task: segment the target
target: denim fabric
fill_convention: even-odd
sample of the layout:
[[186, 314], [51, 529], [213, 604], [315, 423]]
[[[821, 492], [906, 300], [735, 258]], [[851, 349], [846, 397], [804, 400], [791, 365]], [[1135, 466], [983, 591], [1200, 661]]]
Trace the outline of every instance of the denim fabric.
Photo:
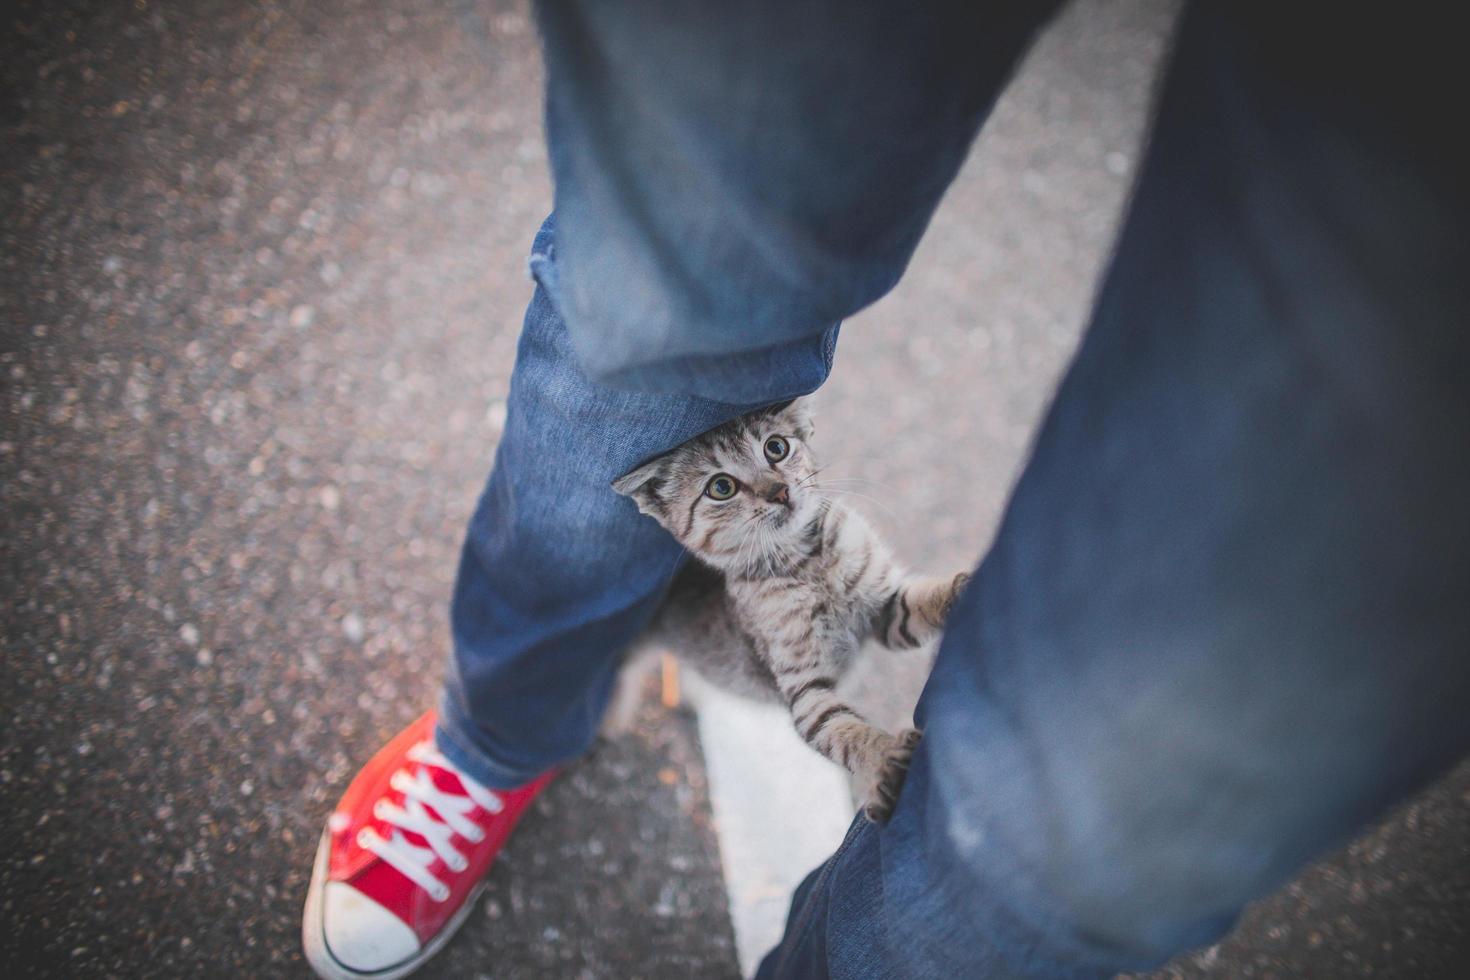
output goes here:
[[1148, 967], [1221, 937], [1244, 906], [1461, 758], [1470, 747], [1470, 516], [1470, 417], [1463, 386], [1470, 363], [1466, 150], [1442, 124], [1449, 61], [1419, 32], [1374, 18], [1283, 16], [1280, 8], [1198, 6], [1186, 14], [1135, 199], [1086, 336], [1049, 412], [989, 554], [953, 614], [916, 719], [926, 733], [894, 818], [884, 829], [864, 828], [797, 896], [787, 937], [763, 965], [760, 977], [1099, 977]]
[[876, 300], [895, 284], [1023, 46], [1056, 2], [975, 3], [965, 0], [904, 4], [869, 0], [667, 4], [656, 0], [615, 2], [548, 2], [537, 5], [547, 64], [547, 132], [555, 184], [562, 288], [559, 305], [581, 363], [592, 376], [615, 386], [742, 399], [745, 377], [725, 371], [721, 356], [803, 339]]
[[[1147, 966], [1220, 936], [1243, 907], [1470, 750], [1470, 510], [1470, 418], [1463, 387], [1470, 365], [1466, 155], [1454, 126], [1454, 31], [1345, 8], [1202, 3], [1186, 13], [1135, 199], [1083, 343], [1049, 411], [991, 550], [955, 610], [917, 716], [925, 734], [893, 820], [883, 828], [861, 823], [795, 896], [785, 939], [761, 966], [761, 977], [1094, 977]], [[677, 547], [605, 486], [620, 471], [748, 407], [812, 389], [827, 375], [836, 323], [895, 282], [972, 134], [1049, 5], [748, 4], [543, 4], [557, 216], [537, 240], [536, 277], [494, 474], [470, 529], [454, 605], [455, 653], [440, 736], [451, 758], [499, 786], [578, 753], [592, 736], [619, 649], [642, 623], [680, 558]]]

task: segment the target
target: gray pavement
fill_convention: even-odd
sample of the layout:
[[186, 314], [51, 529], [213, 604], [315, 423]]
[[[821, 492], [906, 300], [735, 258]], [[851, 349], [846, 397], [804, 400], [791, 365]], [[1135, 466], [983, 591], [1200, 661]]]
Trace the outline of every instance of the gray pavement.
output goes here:
[[[5, 675], [0, 753], [0, 967], [7, 976], [302, 976], [298, 916], [321, 819], [362, 760], [432, 701], [447, 637], [445, 607], [462, 531], [496, 444], [521, 309], [529, 295], [524, 253], [551, 199], [539, 129], [539, 60], [524, 6], [464, 0], [140, 3], [12, 3], [0, 43], [0, 631]], [[819, 439], [912, 564], [946, 568], [971, 563], [991, 534], [1033, 426], [1075, 341], [1132, 172], [1149, 86], [1171, 13], [1169, 3], [1092, 1], [1071, 10], [1046, 38], [991, 123], [899, 290], [849, 325], [820, 408]], [[737, 968], [697, 738], [689, 717], [647, 706], [633, 739], [598, 750], [553, 787], [513, 839], [480, 910], [426, 975], [517, 977], [735, 976]], [[1185, 977], [1455, 977], [1470, 956], [1470, 770], [1463, 769], [1251, 912], [1231, 939], [1166, 971]]]

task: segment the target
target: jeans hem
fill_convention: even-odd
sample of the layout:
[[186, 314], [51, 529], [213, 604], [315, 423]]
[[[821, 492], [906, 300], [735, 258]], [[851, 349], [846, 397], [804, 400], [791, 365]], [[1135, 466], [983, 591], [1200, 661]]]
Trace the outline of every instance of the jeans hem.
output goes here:
[[445, 696], [442, 700], [435, 727], [435, 742], [440, 752], [461, 771], [483, 785], [492, 789], [515, 789], [530, 782], [552, 768], [551, 764], [536, 770], [504, 765], [495, 760], [490, 752], [478, 744]]

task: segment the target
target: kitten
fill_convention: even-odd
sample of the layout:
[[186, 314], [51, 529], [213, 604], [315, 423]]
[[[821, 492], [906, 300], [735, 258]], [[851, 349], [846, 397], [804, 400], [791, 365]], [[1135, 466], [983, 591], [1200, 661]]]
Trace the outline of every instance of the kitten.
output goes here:
[[920, 733], [909, 729], [896, 735], [873, 727], [835, 692], [836, 685], [866, 638], [892, 649], [915, 648], [936, 633], [968, 576], [918, 577], [903, 571], [861, 516], [824, 496], [815, 480], [819, 470], [808, 443], [812, 429], [806, 402], [798, 400], [733, 419], [616, 479], [612, 486], [668, 530], [700, 561], [684, 563], [644, 640], [669, 647], [707, 680], [742, 695], [785, 703], [802, 738], [824, 756], [848, 769], [871, 787], [863, 809], [870, 819], [883, 822], [890, 815]]

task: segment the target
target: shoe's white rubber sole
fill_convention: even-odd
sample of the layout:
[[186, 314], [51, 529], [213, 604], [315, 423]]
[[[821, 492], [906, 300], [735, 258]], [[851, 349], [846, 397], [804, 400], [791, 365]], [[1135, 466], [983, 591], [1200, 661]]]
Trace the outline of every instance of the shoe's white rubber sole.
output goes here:
[[303, 914], [302, 942], [307, 961], [317, 975], [325, 980], [397, 980], [412, 973], [439, 952], [463, 924], [478, 901], [485, 886], [484, 880], [477, 884], [462, 906], [438, 934], [409, 959], [377, 971], [363, 972], [347, 967], [333, 956], [327, 943], [323, 925], [323, 896], [327, 879], [330, 854], [330, 833], [324, 831], [320, 841]]

